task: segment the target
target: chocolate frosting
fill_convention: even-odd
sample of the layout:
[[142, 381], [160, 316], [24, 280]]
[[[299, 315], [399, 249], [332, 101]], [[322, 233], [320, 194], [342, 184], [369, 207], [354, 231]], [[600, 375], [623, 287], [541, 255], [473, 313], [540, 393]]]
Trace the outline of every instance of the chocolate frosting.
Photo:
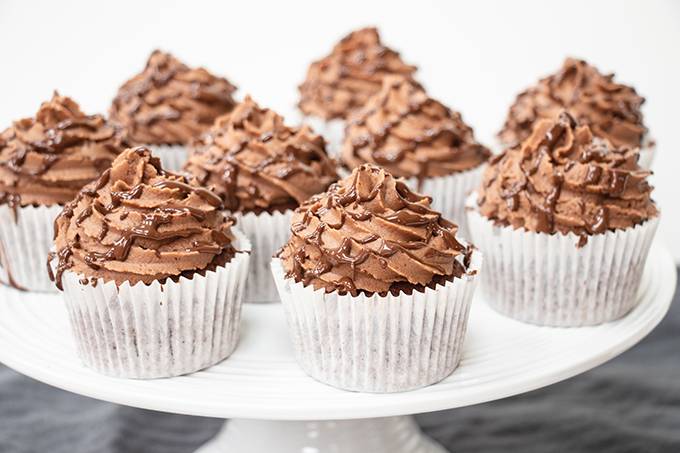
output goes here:
[[542, 233], [576, 233], [584, 238], [588, 235], [602, 233], [609, 230], [629, 228], [658, 214], [650, 195], [652, 188], [646, 180], [650, 173], [637, 165], [638, 149], [613, 147], [607, 140], [595, 138], [588, 126], [577, 126], [576, 120], [564, 111], [557, 119], [539, 121], [528, 139], [519, 146], [509, 149], [492, 159], [484, 175], [478, 198], [479, 209], [482, 215], [500, 224]]
[[110, 108], [110, 116], [112, 120], [121, 124], [136, 144], [173, 145], [186, 145], [212, 125], [217, 117], [232, 110], [235, 104], [231, 94], [237, 89], [227, 80], [213, 75], [204, 68], [190, 68], [169, 54], [156, 50], [151, 55], [143, 71], [126, 82], [121, 86]]
[[124, 148], [125, 144], [118, 129], [111, 125], [100, 115], [84, 115], [76, 102], [55, 92], [51, 100], [42, 104], [34, 118], [26, 118], [15, 122], [0, 134], [0, 201], [9, 203], [14, 206], [63, 204], [72, 200], [83, 186], [100, 175]]
[[461, 276], [465, 271], [464, 259], [468, 250], [455, 239], [457, 226], [441, 218], [440, 214], [430, 208], [431, 198], [411, 192], [404, 182], [391, 176], [386, 170], [366, 163], [354, 170], [350, 176], [331, 186], [327, 192], [313, 197], [295, 210], [291, 222], [291, 238], [278, 253], [287, 277], [329, 291], [349, 292], [355, 296], [359, 291], [380, 293], [429, 285], [444, 279]]
[[102, 278], [107, 281], [138, 283], [149, 283], [169, 277], [177, 277], [223, 264], [233, 256], [231, 227], [234, 220], [223, 215], [221, 201], [213, 192], [198, 186], [197, 182], [162, 170], [159, 161], [144, 146], [124, 151], [101, 177], [84, 188], [75, 200], [66, 206], [55, 222], [55, 242], [58, 260], [56, 274], [52, 276], [60, 288], [62, 272], [69, 270], [90, 279]]
[[286, 126], [282, 117], [271, 110], [259, 107], [249, 96], [230, 113], [217, 119], [213, 127], [196, 142], [191, 151], [185, 170], [194, 175], [205, 186], [212, 186], [217, 194], [222, 198], [227, 209], [235, 211], [256, 211], [294, 208], [313, 195], [322, 192], [338, 178], [333, 160], [326, 155], [324, 138], [313, 133], [309, 127], [293, 128]]
[[463, 122], [461, 115], [428, 96], [422, 87], [412, 80], [398, 76], [385, 77], [381, 91], [370, 99], [365, 107], [352, 116], [346, 130], [346, 135], [342, 150], [342, 160], [350, 169], [365, 163], [374, 163], [384, 167], [395, 176], [420, 178], [442, 176], [475, 168], [487, 160], [491, 153], [488, 149], [475, 141], [472, 129]]
[[299, 86], [300, 96], [299, 107], [303, 113], [327, 119], [346, 118], [351, 111], [364, 105], [368, 98], [379, 91], [384, 77], [390, 74], [401, 74], [410, 78], [417, 68], [404, 63], [398, 53], [382, 44], [376, 28], [365, 28], [351, 33], [341, 40], [333, 49], [330, 55], [311, 64], [308, 70], [306, 80]]
[[614, 82], [614, 74], [603, 75], [594, 67], [582, 60], [567, 58], [558, 72], [540, 80], [537, 85], [530, 88], [518, 95], [508, 114], [504, 127], [499, 133], [499, 138], [505, 145], [514, 146], [527, 138], [531, 133], [533, 124], [539, 119], [553, 119], [563, 110], [568, 111], [579, 123], [588, 125], [595, 136], [608, 139], [615, 147], [640, 147], [643, 143], [647, 130], [643, 123], [641, 107], [645, 99], [637, 94], [634, 88]]

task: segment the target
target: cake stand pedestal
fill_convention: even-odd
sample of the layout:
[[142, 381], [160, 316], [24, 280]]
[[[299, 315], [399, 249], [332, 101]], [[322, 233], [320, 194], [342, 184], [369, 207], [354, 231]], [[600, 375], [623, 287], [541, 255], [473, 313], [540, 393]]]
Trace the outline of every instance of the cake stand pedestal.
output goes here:
[[231, 357], [218, 365], [194, 374], [167, 379], [147, 380], [116, 379], [97, 374], [81, 365], [70, 332], [66, 310], [59, 295], [24, 293], [5, 287], [0, 287], [0, 361], [20, 372], [51, 385], [87, 396], [126, 405], [175, 413], [231, 419], [216, 438], [197, 451], [204, 453], [445, 453], [444, 449], [422, 434], [410, 414], [455, 408], [495, 400], [546, 386], [586, 371], [613, 358], [639, 341], [659, 323], [669, 308], [676, 282], [676, 273], [673, 260], [658, 241], [652, 247], [638, 294], [639, 304], [625, 318], [596, 327], [570, 328], [537, 327], [508, 319], [491, 310], [479, 294], [474, 301], [461, 365], [450, 377], [439, 383], [416, 391], [391, 394], [354, 393], [338, 390], [315, 381], [303, 373], [294, 360], [280, 304], [245, 306], [243, 314], [243, 330], [240, 345]]

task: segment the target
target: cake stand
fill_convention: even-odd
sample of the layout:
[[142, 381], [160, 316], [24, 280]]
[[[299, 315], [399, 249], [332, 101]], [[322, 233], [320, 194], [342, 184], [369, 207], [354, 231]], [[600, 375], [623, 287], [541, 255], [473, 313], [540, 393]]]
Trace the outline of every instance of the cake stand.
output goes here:
[[623, 319], [596, 327], [570, 328], [538, 327], [517, 322], [497, 314], [479, 297], [474, 301], [464, 355], [460, 367], [447, 379], [435, 385], [415, 391], [393, 394], [352, 393], [335, 389], [315, 381], [304, 374], [294, 361], [281, 305], [246, 305], [244, 312], [242, 339], [236, 352], [224, 362], [201, 372], [175, 378], [143, 381], [111, 378], [97, 374], [81, 365], [70, 333], [66, 311], [58, 295], [23, 293], [4, 287], [0, 291], [0, 360], [17, 371], [54, 386], [94, 398], [142, 408], [169, 412], [231, 419], [216, 438], [197, 451], [201, 453], [444, 453], [445, 449], [423, 436], [410, 414], [454, 408], [495, 400], [546, 386], [586, 371], [616, 356], [639, 341], [659, 323], [669, 308], [676, 282], [674, 262], [658, 241], [652, 247], [638, 294], [639, 305]]

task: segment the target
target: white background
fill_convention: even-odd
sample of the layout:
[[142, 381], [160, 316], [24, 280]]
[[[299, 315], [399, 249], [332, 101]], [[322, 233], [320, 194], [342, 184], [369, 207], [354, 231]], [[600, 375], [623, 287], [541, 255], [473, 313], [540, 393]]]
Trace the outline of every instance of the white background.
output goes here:
[[585, 58], [603, 71], [616, 71], [619, 80], [633, 85], [647, 100], [645, 107], [646, 122], [658, 144], [653, 193], [662, 210], [661, 234], [680, 263], [680, 29], [680, 2], [666, 1], [459, 1], [371, 2], [367, 0], [241, 2], [168, 2], [117, 1], [101, 2], [38, 2], [0, 1], [0, 129], [19, 117], [33, 115], [40, 102], [49, 98], [53, 88], [76, 99], [87, 113], [105, 112], [120, 83], [141, 70], [150, 51], [157, 47], [170, 51], [190, 65], [202, 65], [240, 86], [239, 97], [250, 92], [258, 102], [293, 118], [298, 86], [310, 62], [328, 53], [336, 40], [354, 28], [366, 25], [379, 25], [385, 43], [401, 52], [406, 61], [419, 65], [419, 78], [433, 95], [463, 113], [465, 121], [474, 127], [480, 140], [491, 145], [515, 94], [545, 74], [555, 71], [567, 55]]

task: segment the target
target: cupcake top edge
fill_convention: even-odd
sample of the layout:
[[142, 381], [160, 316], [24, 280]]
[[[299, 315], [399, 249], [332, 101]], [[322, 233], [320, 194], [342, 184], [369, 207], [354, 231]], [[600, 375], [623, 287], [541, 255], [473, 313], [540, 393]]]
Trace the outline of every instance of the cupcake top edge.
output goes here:
[[154, 281], [183, 276], [190, 277], [195, 272], [210, 270], [228, 263], [236, 252], [232, 244], [234, 240], [231, 229], [235, 220], [223, 214], [221, 201], [218, 196], [187, 177], [164, 171], [148, 149], [139, 147], [124, 151], [101, 177], [84, 188], [75, 199], [67, 205], [55, 221], [55, 246], [56, 272], [50, 275], [60, 289], [63, 272], [70, 271], [89, 279], [102, 279], [120, 284], [127, 281], [132, 285], [141, 282], [148, 284]]
[[350, 33], [336, 44], [330, 54], [318, 61], [313, 62], [308, 69], [305, 81], [299, 86], [300, 98], [298, 106], [303, 113], [325, 119], [345, 118], [354, 110], [364, 105], [368, 98], [380, 90], [382, 79], [388, 74], [399, 74], [410, 77], [417, 71], [416, 67], [405, 63], [397, 52], [382, 44], [378, 30], [373, 27], [367, 27]]
[[608, 139], [615, 147], [642, 147], [647, 136], [647, 129], [644, 124], [641, 107], [646, 100], [632, 87], [616, 82], [613, 74], [603, 74], [595, 67], [580, 59], [567, 58], [559, 71], [540, 80], [533, 86], [520, 93], [510, 108], [504, 125], [498, 135], [501, 142], [507, 146], [513, 146], [523, 141], [530, 136], [534, 123], [541, 119], [553, 119], [561, 110], [566, 110], [581, 124], [588, 125], [595, 136]]
[[607, 140], [595, 137], [588, 126], [580, 125], [568, 112], [564, 111], [552, 120], [541, 120], [535, 125], [531, 135], [520, 145], [508, 149], [491, 159], [483, 177], [477, 201], [481, 214], [499, 224], [541, 233], [574, 233], [583, 237], [612, 230], [629, 228], [659, 214], [651, 197], [652, 188], [647, 181], [651, 173], [638, 166], [639, 148], [617, 148]]
[[327, 192], [314, 196], [295, 211], [291, 221], [291, 237], [278, 253], [287, 278], [330, 292], [348, 293], [356, 296], [359, 292], [384, 294], [390, 292], [408, 291], [438, 284], [465, 274], [469, 263], [471, 248], [456, 240], [457, 227], [430, 208], [431, 198], [410, 191], [405, 183], [389, 174], [385, 169], [367, 163], [354, 170], [351, 175], [330, 187]]
[[0, 134], [0, 203], [9, 203], [13, 207], [33, 205], [47, 206], [67, 203], [73, 199], [81, 188], [100, 175], [125, 148], [127, 143], [121, 130], [109, 122], [102, 115], [87, 115], [83, 113], [77, 103], [68, 97], [60, 95], [55, 91], [51, 99], [42, 103], [35, 116], [18, 120]]
[[461, 115], [429, 96], [417, 82], [400, 76], [389, 76], [384, 79], [381, 90], [367, 101], [365, 107], [357, 111], [349, 120], [341, 153], [342, 162], [351, 169], [365, 163], [373, 163], [384, 167], [395, 176], [408, 178], [415, 177], [421, 179], [448, 175], [473, 169], [484, 163], [491, 155], [490, 150], [476, 141], [471, 127], [464, 123]]
[[226, 209], [236, 212], [258, 212], [293, 209], [313, 195], [322, 192], [338, 179], [335, 161], [327, 155], [324, 140], [307, 126], [293, 127], [285, 126], [283, 117], [272, 110], [258, 106], [248, 95], [232, 112], [218, 118], [212, 128], [193, 144], [185, 169], [197, 178], [202, 185], [212, 187], [222, 199]]
[[227, 80], [214, 75], [203, 68], [190, 68], [170, 54], [155, 49], [150, 56], [143, 71], [125, 82], [119, 89], [108, 112], [112, 120], [124, 127], [130, 139], [137, 145], [186, 145], [208, 128], [217, 117], [232, 110], [235, 104], [232, 94], [237, 88]]

